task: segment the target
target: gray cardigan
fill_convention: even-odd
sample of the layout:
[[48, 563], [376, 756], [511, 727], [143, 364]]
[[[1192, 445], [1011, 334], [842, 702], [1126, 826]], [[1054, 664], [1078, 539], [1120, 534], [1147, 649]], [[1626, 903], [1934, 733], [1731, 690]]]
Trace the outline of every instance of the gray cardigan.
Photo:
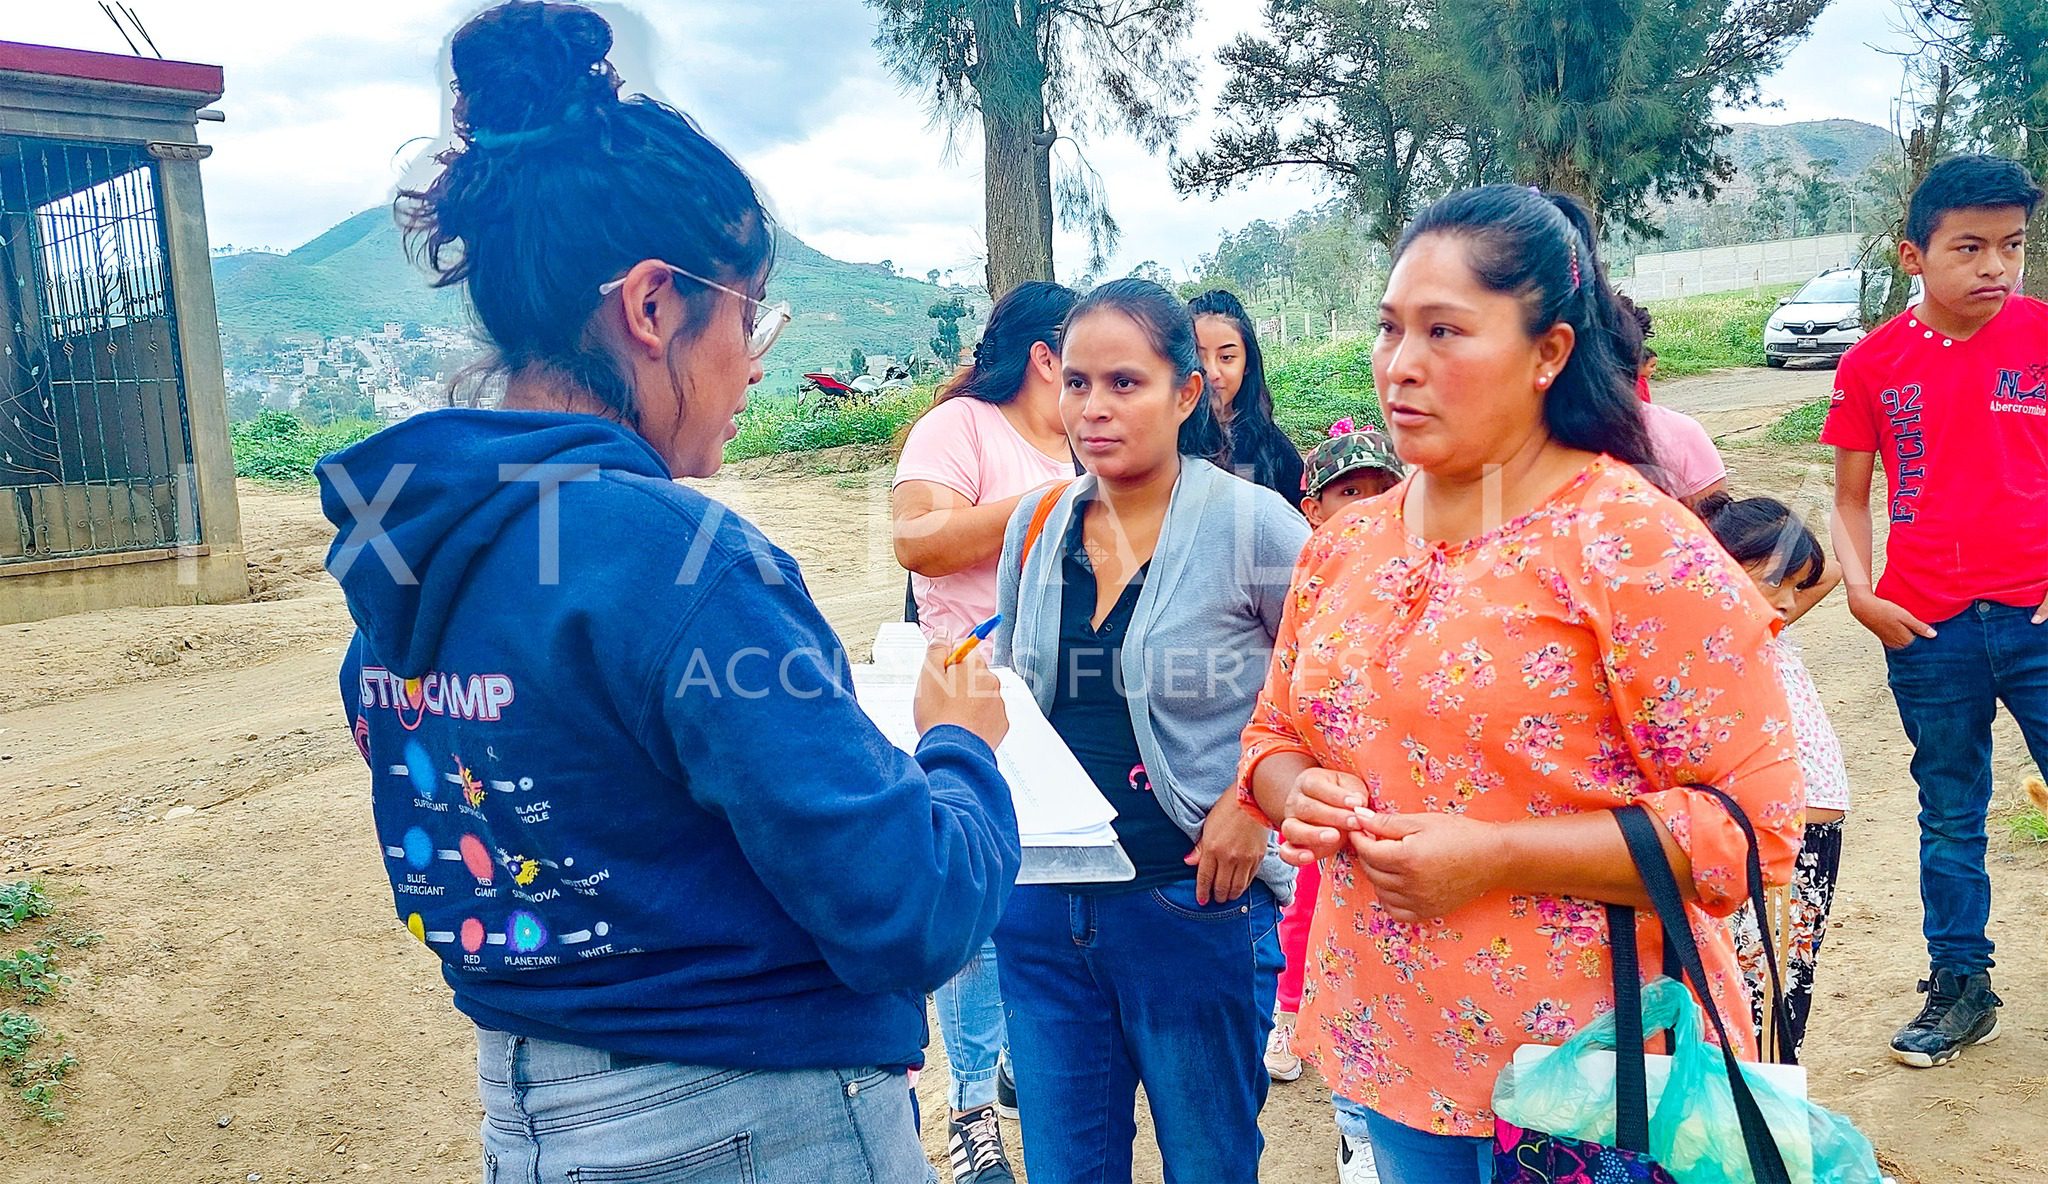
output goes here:
[[[1294, 568], [1310, 532], [1305, 520], [1277, 494], [1197, 459], [1184, 458], [1149, 571], [1138, 596], [1122, 651], [1121, 668], [1138, 745], [1157, 799], [1180, 829], [1196, 840], [1209, 809], [1234, 786], [1242, 733], [1265, 681]], [[998, 573], [998, 605], [1003, 619], [993, 636], [992, 663], [1013, 665], [1048, 715], [1054, 701], [1061, 616], [1061, 549], [1078, 501], [1093, 496], [1095, 478], [1083, 475], [1063, 490], [1021, 572], [1019, 558], [1029, 521], [1043, 494], [1027, 496], [1010, 519]], [[1277, 838], [1257, 873], [1284, 906], [1293, 896], [1294, 870], [1276, 856]]]

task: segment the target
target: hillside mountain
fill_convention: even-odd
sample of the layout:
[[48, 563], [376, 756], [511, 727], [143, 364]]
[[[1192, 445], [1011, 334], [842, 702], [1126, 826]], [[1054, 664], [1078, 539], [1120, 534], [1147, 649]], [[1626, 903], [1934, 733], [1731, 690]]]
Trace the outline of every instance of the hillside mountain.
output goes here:
[[[388, 322], [416, 322], [424, 327], [466, 328], [470, 315], [460, 290], [430, 288], [424, 273], [407, 260], [399, 230], [388, 207], [376, 207], [355, 215], [287, 254], [243, 253], [212, 260], [222, 336], [249, 344], [266, 337], [286, 343], [374, 332]], [[768, 358], [771, 385], [782, 386], [805, 370], [832, 366], [844, 371], [853, 350], [898, 356], [926, 347], [934, 326], [926, 310], [943, 296], [937, 286], [897, 275], [880, 265], [850, 263], [827, 257], [787, 232], [780, 233], [769, 300], [790, 302], [795, 318]]]
[[1835, 175], [1845, 178], [1858, 176], [1880, 157], [1899, 152], [1898, 138], [1884, 129], [1857, 120], [1837, 119], [1777, 125], [1733, 123], [1721, 147], [1738, 168], [1738, 178], [1727, 187], [1731, 193], [1755, 189], [1748, 175], [1773, 156], [1782, 157], [1795, 169], [1803, 169], [1811, 160], [1835, 159]]

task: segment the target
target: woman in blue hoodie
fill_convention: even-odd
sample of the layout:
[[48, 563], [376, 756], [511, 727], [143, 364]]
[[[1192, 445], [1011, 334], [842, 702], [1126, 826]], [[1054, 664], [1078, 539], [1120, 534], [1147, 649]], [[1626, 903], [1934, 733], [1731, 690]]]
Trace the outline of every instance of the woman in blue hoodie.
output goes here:
[[1014, 813], [991, 751], [1007, 723], [980, 659], [926, 677], [916, 700], [922, 739], [914, 758], [890, 746], [852, 699], [844, 652], [789, 557], [733, 512], [672, 479], [712, 474], [787, 310], [764, 304], [775, 230], [747, 176], [683, 116], [647, 97], [620, 98], [606, 21], [574, 4], [516, 2], [483, 12], [454, 36], [457, 141], [426, 188], [401, 195], [401, 209], [442, 285], [464, 284], [506, 387], [502, 410], [440, 410], [411, 419], [322, 462], [323, 507], [340, 532], [328, 558], [358, 628], [340, 677], [347, 717], [371, 770], [377, 838], [403, 922], [441, 961], [457, 1007], [476, 1023], [487, 1181], [651, 1180], [908, 1181], [927, 1177], [903, 1072], [922, 1055], [925, 994], [959, 971], [993, 932], [1019, 865]]

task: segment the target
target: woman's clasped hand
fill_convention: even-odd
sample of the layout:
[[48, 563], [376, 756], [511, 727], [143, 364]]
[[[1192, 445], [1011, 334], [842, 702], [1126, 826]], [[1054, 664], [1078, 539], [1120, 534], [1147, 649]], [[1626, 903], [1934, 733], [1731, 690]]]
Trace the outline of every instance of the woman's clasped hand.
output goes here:
[[1298, 776], [1287, 800], [1281, 857], [1300, 867], [1347, 853], [1370, 883], [1381, 907], [1396, 921], [1416, 924], [1440, 917], [1501, 886], [1501, 872], [1508, 864], [1506, 827], [1450, 814], [1404, 814], [1377, 812], [1370, 807], [1365, 783], [1354, 775], [1312, 766]]

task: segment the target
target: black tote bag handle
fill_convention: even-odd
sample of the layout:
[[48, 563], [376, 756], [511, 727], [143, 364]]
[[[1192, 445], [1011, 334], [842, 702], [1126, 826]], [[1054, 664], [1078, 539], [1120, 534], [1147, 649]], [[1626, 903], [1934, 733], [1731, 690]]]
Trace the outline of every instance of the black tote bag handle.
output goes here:
[[1756, 834], [1753, 825], [1743, 809], [1730, 795], [1713, 786], [1695, 786], [1691, 787], [1714, 796], [1742, 831], [1748, 844], [1746, 866], [1747, 889], [1756, 920], [1772, 990], [1772, 998], [1767, 1020], [1773, 1027], [1778, 1064], [1796, 1064], [1790, 1023], [1767, 911], [1765, 889]]
[[[1748, 1157], [1757, 1184], [1790, 1184], [1789, 1172], [1740, 1066], [1724, 1023], [1712, 998], [1704, 966], [1689, 924], [1682, 897], [1656, 828], [1645, 808], [1632, 804], [1613, 811], [1663, 928], [1667, 950], [1675, 950], [1680, 967], [1695, 986], [1697, 996], [1718, 1037]], [[1648, 1150], [1619, 1142], [1625, 1130], [1618, 1124], [1624, 1115], [1637, 1126], [1626, 1134], [1647, 1143], [1647, 1095], [1638, 973], [1625, 976], [1635, 984], [1626, 990], [1637, 1002], [1633, 1008], [1622, 1007], [1624, 961], [1631, 970], [1636, 965], [1633, 910], [1620, 909], [1625, 917], [1610, 916], [1610, 923], [1620, 921], [1626, 932], [1610, 936], [1616, 968], [1618, 1144], [1630, 1150]], [[1623, 1056], [1624, 1045], [1633, 1048], [1633, 1056]]]

